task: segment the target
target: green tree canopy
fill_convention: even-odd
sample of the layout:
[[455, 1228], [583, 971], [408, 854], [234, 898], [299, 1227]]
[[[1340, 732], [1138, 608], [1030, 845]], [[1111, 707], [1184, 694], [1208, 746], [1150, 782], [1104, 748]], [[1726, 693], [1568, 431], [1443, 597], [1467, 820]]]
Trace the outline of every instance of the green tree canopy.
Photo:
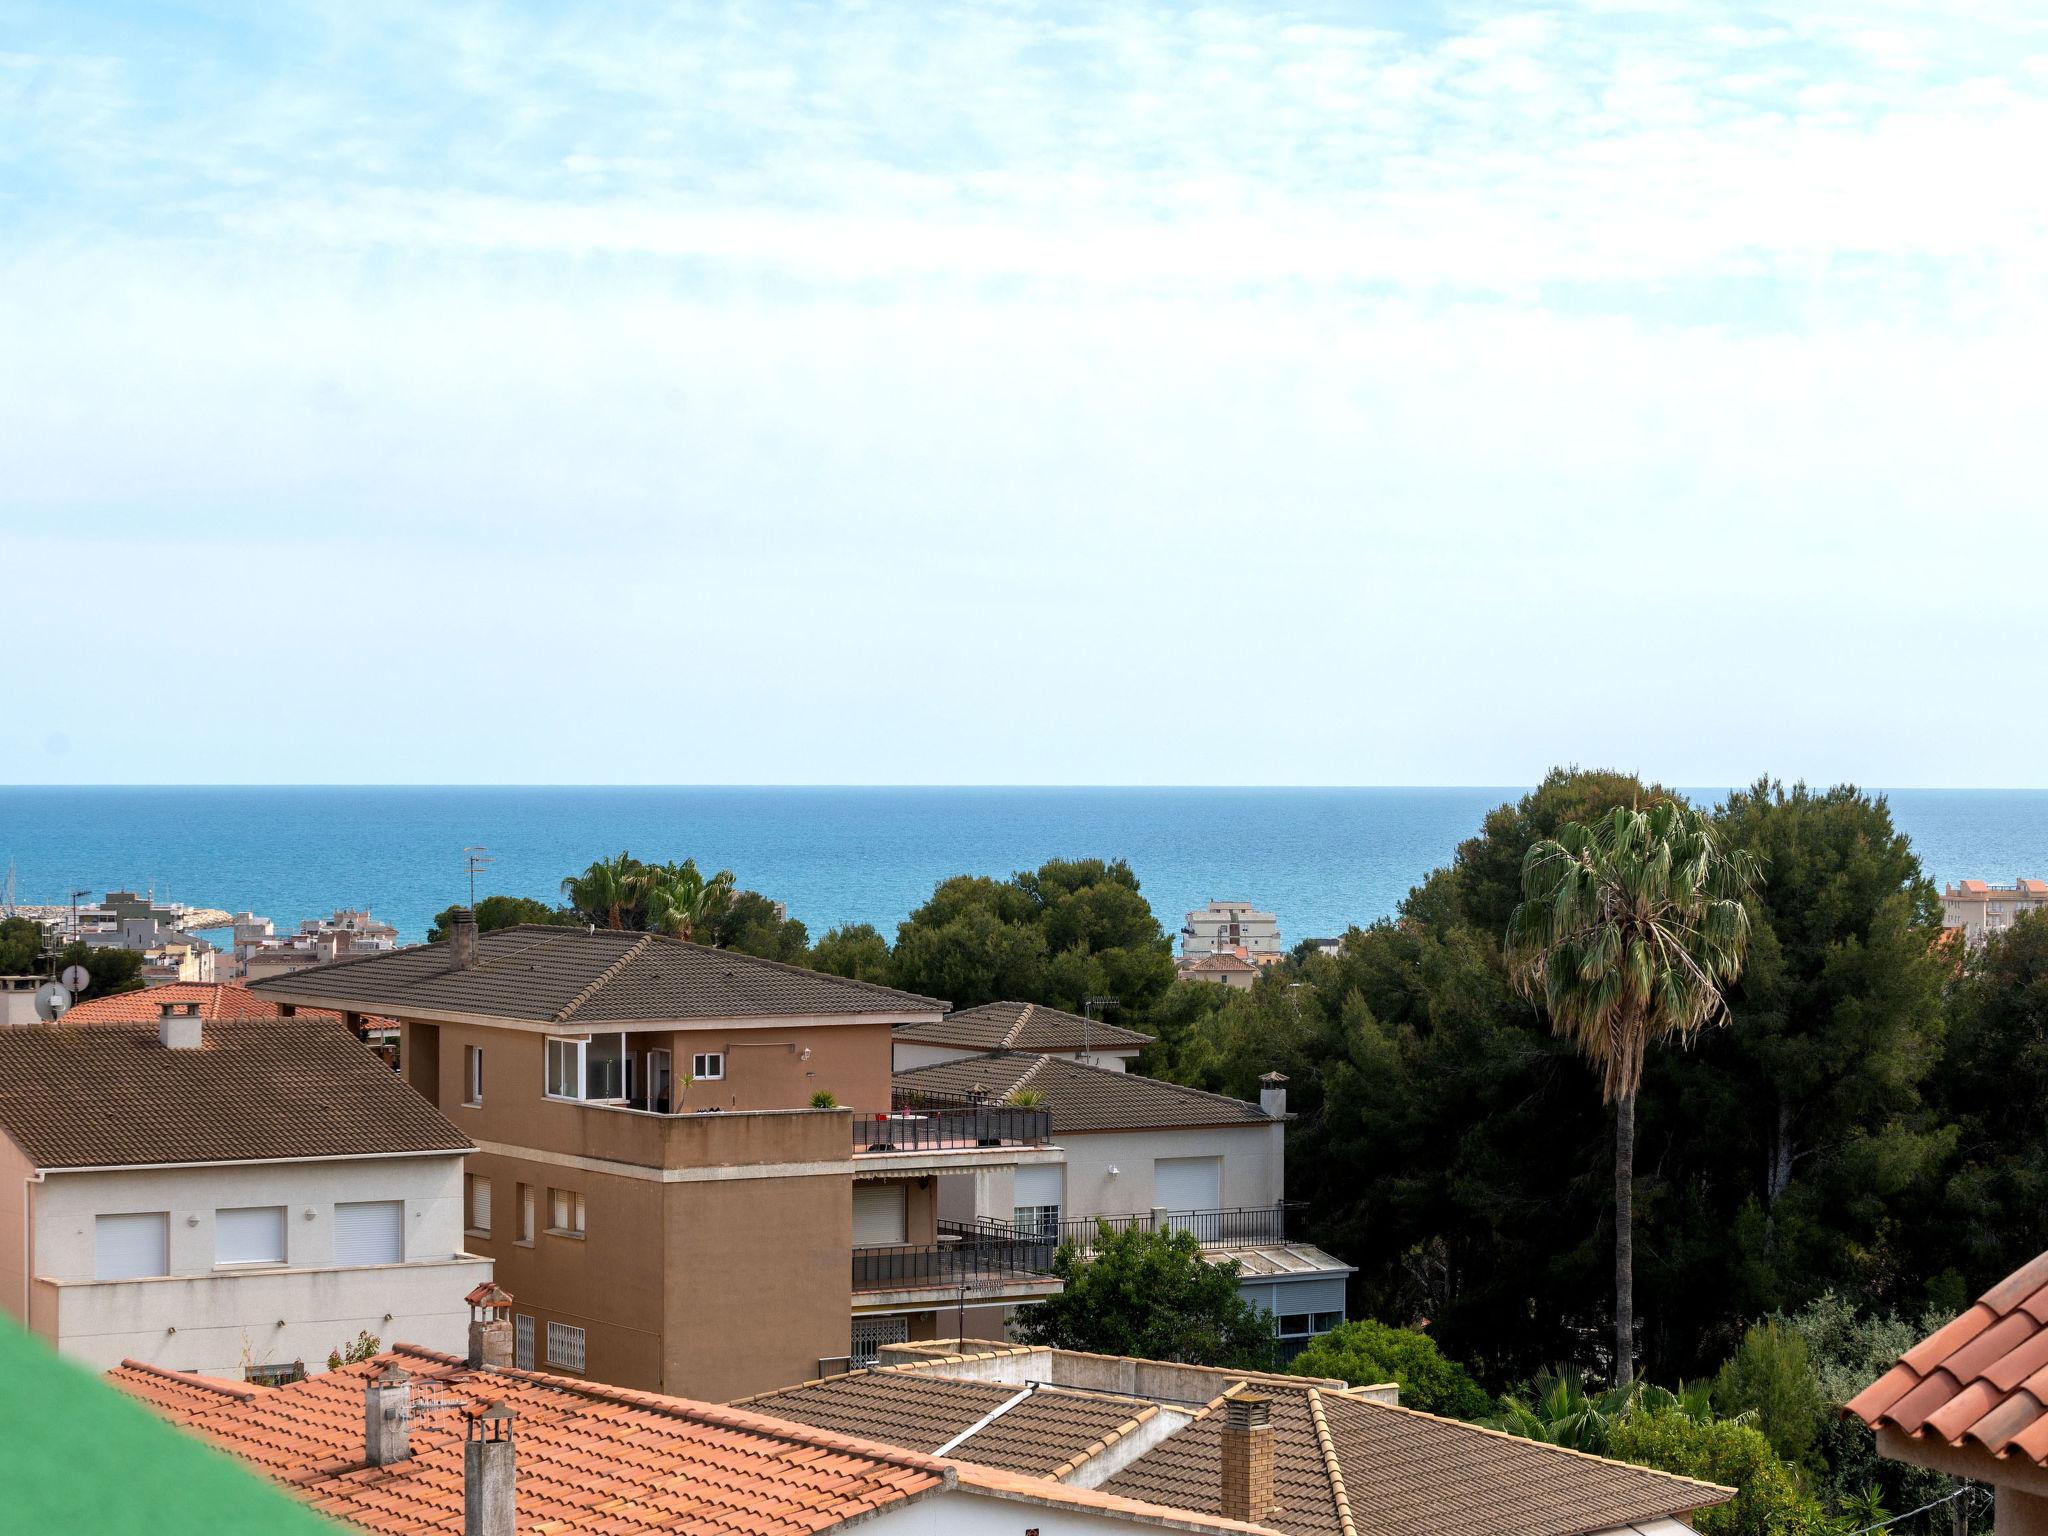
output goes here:
[[860, 923], [836, 927], [827, 931], [811, 949], [808, 964], [814, 969], [849, 978], [886, 985], [893, 985], [892, 958], [887, 940], [870, 924]]
[[[576, 921], [575, 914], [524, 896], [494, 894], [481, 899], [473, 910], [478, 932], [489, 932], [513, 926], [533, 924], [549, 925]], [[444, 942], [454, 913], [461, 909], [461, 903], [442, 909], [434, 918], [427, 935], [428, 943]]]
[[142, 976], [144, 957], [140, 951], [119, 948], [91, 946], [81, 941], [75, 941], [63, 948], [55, 963], [58, 971], [73, 965], [83, 965], [91, 975], [93, 985], [80, 997], [86, 1001], [141, 989], [145, 984]]
[[1773, 1319], [1749, 1327], [1737, 1351], [1716, 1374], [1712, 1391], [1714, 1407], [1725, 1416], [1750, 1415], [1777, 1455], [1789, 1465], [1802, 1468], [1813, 1461], [1828, 1410], [1803, 1336]]
[[1092, 1254], [1084, 1257], [1072, 1243], [1063, 1244], [1054, 1257], [1054, 1271], [1065, 1283], [1064, 1292], [1023, 1310], [1015, 1327], [1025, 1341], [1069, 1349], [1238, 1368], [1262, 1368], [1269, 1362], [1272, 1345], [1271, 1321], [1240, 1294], [1236, 1263], [1211, 1264], [1192, 1233], [1133, 1228], [1114, 1234], [1103, 1224]]
[[11, 917], [0, 920], [0, 975], [34, 975], [43, 973], [46, 962], [43, 952], [44, 934], [42, 926], [29, 918]]
[[1416, 1330], [1391, 1327], [1373, 1320], [1350, 1321], [1312, 1340], [1288, 1368], [1296, 1375], [1338, 1378], [1356, 1385], [1398, 1382], [1402, 1407], [1473, 1421], [1494, 1412], [1495, 1402], [1463, 1366], [1444, 1357], [1433, 1340]]
[[958, 876], [939, 883], [930, 899], [900, 925], [892, 962], [896, 985], [968, 1007], [999, 1000], [1038, 1002], [1077, 1012], [1091, 996], [1116, 996], [1127, 1013], [1142, 1015], [1167, 991], [1174, 979], [1171, 945], [1128, 865], [1120, 860], [1055, 860], [1002, 881], [983, 876]]

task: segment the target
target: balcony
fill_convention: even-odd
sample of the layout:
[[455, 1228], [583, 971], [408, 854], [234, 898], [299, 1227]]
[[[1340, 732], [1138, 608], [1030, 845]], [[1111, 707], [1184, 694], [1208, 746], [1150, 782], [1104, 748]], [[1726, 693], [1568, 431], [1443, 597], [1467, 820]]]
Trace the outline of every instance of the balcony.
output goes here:
[[888, 1112], [854, 1112], [850, 1137], [857, 1178], [959, 1173], [979, 1168], [1062, 1161], [1064, 1154], [1053, 1142], [1050, 1111], [988, 1104], [922, 1105], [913, 1107], [900, 1104]]
[[1048, 1238], [1021, 1235], [1005, 1224], [985, 1223], [970, 1225], [940, 1222], [935, 1244], [907, 1244], [853, 1248], [851, 1259], [851, 1287], [856, 1307], [944, 1302], [960, 1298], [979, 1303], [1027, 1301], [1058, 1293], [1063, 1284], [1051, 1273], [1056, 1244]]
[[1089, 1218], [1071, 1218], [1058, 1222], [1058, 1239], [1086, 1254], [1095, 1248], [1105, 1227], [1112, 1235], [1137, 1228], [1190, 1232], [1204, 1248], [1243, 1249], [1281, 1245], [1304, 1241], [1301, 1231], [1304, 1202], [1281, 1202], [1274, 1205], [1248, 1208], [1149, 1212]]

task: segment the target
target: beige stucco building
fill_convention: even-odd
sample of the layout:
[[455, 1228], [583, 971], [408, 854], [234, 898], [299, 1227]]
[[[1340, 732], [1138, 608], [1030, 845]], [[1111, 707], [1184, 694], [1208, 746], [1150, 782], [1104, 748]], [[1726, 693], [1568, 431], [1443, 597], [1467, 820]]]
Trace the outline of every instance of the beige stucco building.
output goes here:
[[1944, 926], [1962, 930], [1970, 945], [1982, 944], [1986, 938], [2006, 931], [2019, 916], [2048, 907], [2048, 880], [2019, 878], [2009, 887], [1994, 886], [1984, 880], [1966, 880], [1945, 885], [1942, 896]]

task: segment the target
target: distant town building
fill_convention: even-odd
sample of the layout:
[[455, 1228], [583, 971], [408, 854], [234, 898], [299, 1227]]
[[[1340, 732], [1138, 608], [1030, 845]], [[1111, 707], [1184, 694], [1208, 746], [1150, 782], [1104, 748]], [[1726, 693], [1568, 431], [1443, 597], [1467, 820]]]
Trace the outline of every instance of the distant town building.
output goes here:
[[1188, 958], [1234, 951], [1257, 963], [1261, 955], [1279, 959], [1283, 953], [1276, 914], [1255, 910], [1249, 903], [1211, 900], [1205, 908], [1188, 912], [1182, 931], [1182, 956]]
[[1981, 944], [1988, 937], [2006, 930], [2020, 914], [2048, 906], [2048, 880], [2019, 878], [2011, 887], [1994, 886], [1983, 880], [1966, 880], [1946, 885], [1942, 895], [1945, 927], [1962, 930], [1968, 944]]
[[211, 983], [216, 980], [217, 952], [214, 946], [205, 940], [186, 934], [175, 934], [158, 945], [144, 950], [143, 978], [147, 986], [158, 987], [173, 983]]
[[1241, 951], [1224, 951], [1183, 957], [1177, 963], [1177, 974], [1180, 979], [1215, 984], [1240, 989], [1252, 988], [1261, 968]]
[[337, 956], [393, 950], [398, 947], [398, 930], [391, 925], [374, 919], [368, 908], [360, 909], [338, 909], [328, 918], [303, 920], [300, 925], [300, 934], [320, 939], [332, 936], [335, 940]]
[[1316, 937], [1305, 939], [1300, 942], [1312, 953], [1334, 957], [1341, 953], [1342, 937]]

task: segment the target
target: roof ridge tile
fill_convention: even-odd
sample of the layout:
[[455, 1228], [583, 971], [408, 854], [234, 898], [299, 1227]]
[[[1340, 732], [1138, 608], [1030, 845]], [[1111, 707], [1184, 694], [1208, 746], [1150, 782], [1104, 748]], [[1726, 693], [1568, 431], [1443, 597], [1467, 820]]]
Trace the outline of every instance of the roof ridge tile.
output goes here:
[[1340, 1462], [1322, 1405], [1320, 1389], [1312, 1389], [1308, 1395], [1311, 1417], [1329, 1481], [1331, 1497], [1342, 1536], [1357, 1536]]

